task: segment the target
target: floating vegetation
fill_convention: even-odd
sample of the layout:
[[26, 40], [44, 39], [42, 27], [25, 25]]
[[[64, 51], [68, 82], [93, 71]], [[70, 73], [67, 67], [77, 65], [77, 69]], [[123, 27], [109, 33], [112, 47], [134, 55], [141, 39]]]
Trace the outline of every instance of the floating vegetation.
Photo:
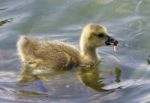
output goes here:
[[150, 56], [148, 56], [147, 61], [148, 65], [150, 65]]
[[12, 21], [12, 18], [9, 19], [1, 20], [0, 21], [0, 26], [2, 26], [7, 23]]

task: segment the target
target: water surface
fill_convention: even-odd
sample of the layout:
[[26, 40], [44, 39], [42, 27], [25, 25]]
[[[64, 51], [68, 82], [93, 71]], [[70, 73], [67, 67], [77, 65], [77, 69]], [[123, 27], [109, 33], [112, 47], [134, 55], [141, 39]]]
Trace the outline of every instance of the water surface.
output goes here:
[[[149, 39], [150, 25], [150, 15], [149, 11], [150, 7], [150, 0], [0, 0], [0, 79], [0, 102], [5, 103], [76, 103], [149, 103], [150, 101], [150, 65], [150, 43]], [[103, 59], [101, 66], [97, 69], [90, 71], [79, 72], [75, 70], [69, 71], [55, 76], [51, 76], [47, 81], [35, 81], [26, 86], [21, 86], [17, 85], [20, 73], [21, 64], [16, 51], [16, 43], [20, 35], [30, 35], [41, 39], [58, 40], [72, 44], [78, 47], [81, 30], [83, 26], [91, 22], [105, 25], [108, 29], [111, 35], [118, 39], [121, 45], [117, 53], [114, 53], [111, 47], [104, 47], [97, 50], [101, 55]], [[89, 72], [93, 75], [89, 77], [85, 74]], [[122, 71], [116, 76], [118, 73], [115, 68]], [[95, 82], [94, 80], [99, 80], [99, 82]]]

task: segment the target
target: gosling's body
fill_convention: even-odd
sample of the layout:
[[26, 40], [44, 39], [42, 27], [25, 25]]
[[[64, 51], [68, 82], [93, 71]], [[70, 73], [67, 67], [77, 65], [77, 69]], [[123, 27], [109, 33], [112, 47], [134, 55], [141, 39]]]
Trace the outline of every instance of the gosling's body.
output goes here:
[[[108, 42], [109, 38], [107, 30], [105, 27], [97, 24], [88, 24], [83, 28], [80, 40], [80, 51], [74, 47], [68, 44], [62, 42], [48, 41], [41, 40], [32, 38], [32, 37], [23, 36], [18, 40], [17, 47], [19, 55], [21, 59], [24, 63], [31, 64], [35, 66], [41, 67], [60, 68], [67, 68], [69, 69], [73, 67], [74, 66], [90, 66], [97, 65], [100, 61], [100, 59], [96, 51], [96, 48], [102, 46], [104, 46], [106, 43], [110, 45]], [[113, 40], [112, 42], [111, 40], [111, 44], [115, 42], [115, 40]]]
[[22, 61], [33, 65], [37, 67], [43, 67], [60, 68], [72, 68], [74, 66], [78, 66], [80, 63], [80, 52], [75, 48], [71, 45], [62, 42], [56, 41], [45, 41], [33, 38], [32, 37], [22, 36], [19, 40], [17, 45], [19, 54], [20, 56]]

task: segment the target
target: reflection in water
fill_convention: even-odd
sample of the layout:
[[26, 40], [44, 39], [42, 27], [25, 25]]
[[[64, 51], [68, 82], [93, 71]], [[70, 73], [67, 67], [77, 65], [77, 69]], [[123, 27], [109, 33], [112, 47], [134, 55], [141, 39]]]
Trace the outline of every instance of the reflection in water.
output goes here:
[[40, 95], [44, 95], [44, 94], [32, 91], [23, 90], [19, 90], [14, 92], [17, 94], [24, 94], [36, 96]]
[[115, 76], [116, 76], [115, 80], [116, 82], [120, 82], [121, 73], [121, 69], [118, 67], [116, 67], [115, 70]]
[[[106, 85], [102, 82], [104, 82], [104, 79], [101, 75], [101, 73], [100, 68], [96, 67], [93, 68], [83, 69], [78, 73], [78, 76], [81, 81], [82, 82], [87, 86], [97, 91], [108, 91], [102, 88]], [[116, 76], [115, 80], [116, 82], [120, 82], [121, 71], [120, 68], [116, 67], [118, 68], [115, 68], [115, 78]]]
[[78, 76], [81, 81], [82, 82], [87, 86], [92, 88], [96, 90], [96, 91], [100, 91], [104, 89], [101, 88], [106, 85], [103, 83], [103, 78], [99, 76], [99, 70], [96, 66], [95, 68], [84, 69], [79, 72], [78, 75]]
[[[105, 77], [101, 76], [102, 71], [99, 71], [102, 69], [98, 66], [94, 66], [96, 67], [88, 68], [80, 68], [80, 71], [77, 72], [77, 76], [80, 81], [88, 87], [89, 87], [95, 90], [100, 92], [101, 91], [109, 91], [102, 88], [105, 86], [104, 80], [104, 78]], [[32, 68], [28, 65], [27, 65], [23, 68], [25, 68], [22, 73], [21, 76], [21, 81], [20, 79], [19, 84], [24, 85], [24, 83], [31, 82], [38, 80], [42, 80], [45, 81], [49, 79], [51, 78], [49, 77], [55, 77], [53, 76], [59, 75], [66, 72], [66, 70], [60, 70], [46, 71], [46, 69], [44, 73], [43, 74], [42, 70], [38, 69], [35, 70], [36, 72], [39, 71], [41, 72], [34, 74], [32, 74], [33, 70], [33, 68]], [[119, 67], [116, 67], [114, 71], [115, 76], [115, 80], [116, 82], [120, 82], [121, 71]], [[23, 91], [22, 93], [27, 93]], [[21, 92], [20, 90], [19, 92]]]
[[28, 65], [24, 65], [22, 69], [21, 77], [20, 78], [19, 83], [23, 84], [28, 82], [32, 82], [36, 80], [48, 80], [48, 78], [61, 74], [65, 72], [67, 70], [62, 69], [58, 70], [53, 70], [53, 71], [48, 69], [48, 68], [43, 69], [45, 68], [33, 68], [32, 66]]

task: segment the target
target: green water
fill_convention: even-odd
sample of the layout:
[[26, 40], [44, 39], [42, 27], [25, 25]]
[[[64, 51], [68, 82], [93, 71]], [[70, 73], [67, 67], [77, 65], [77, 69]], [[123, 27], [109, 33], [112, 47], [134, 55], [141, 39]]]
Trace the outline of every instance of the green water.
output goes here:
[[[150, 42], [149, 40], [150, 36], [149, 31], [150, 33], [150, 0], [0, 0], [0, 79], [0, 102], [3, 103], [72, 103], [150, 103], [150, 67], [149, 63], [150, 59]], [[21, 64], [16, 51], [16, 43], [20, 35], [31, 35], [41, 39], [60, 40], [74, 45], [78, 47], [80, 34], [83, 26], [92, 22], [105, 25], [108, 28], [110, 35], [114, 36], [120, 43], [120, 47], [117, 53], [114, 53], [111, 47], [103, 47], [97, 50], [102, 55], [103, 61], [100, 67], [100, 71], [96, 70], [79, 72], [78, 70], [72, 70], [55, 76], [51, 76], [47, 81], [35, 81], [26, 86], [21, 86], [17, 85], [17, 81], [19, 78]], [[115, 75], [119, 72], [115, 71], [116, 65], [120, 73], [121, 74]], [[89, 72], [93, 74], [90, 77], [85, 74]], [[109, 71], [106, 73], [102, 71]], [[94, 82], [98, 80], [100, 82]]]

